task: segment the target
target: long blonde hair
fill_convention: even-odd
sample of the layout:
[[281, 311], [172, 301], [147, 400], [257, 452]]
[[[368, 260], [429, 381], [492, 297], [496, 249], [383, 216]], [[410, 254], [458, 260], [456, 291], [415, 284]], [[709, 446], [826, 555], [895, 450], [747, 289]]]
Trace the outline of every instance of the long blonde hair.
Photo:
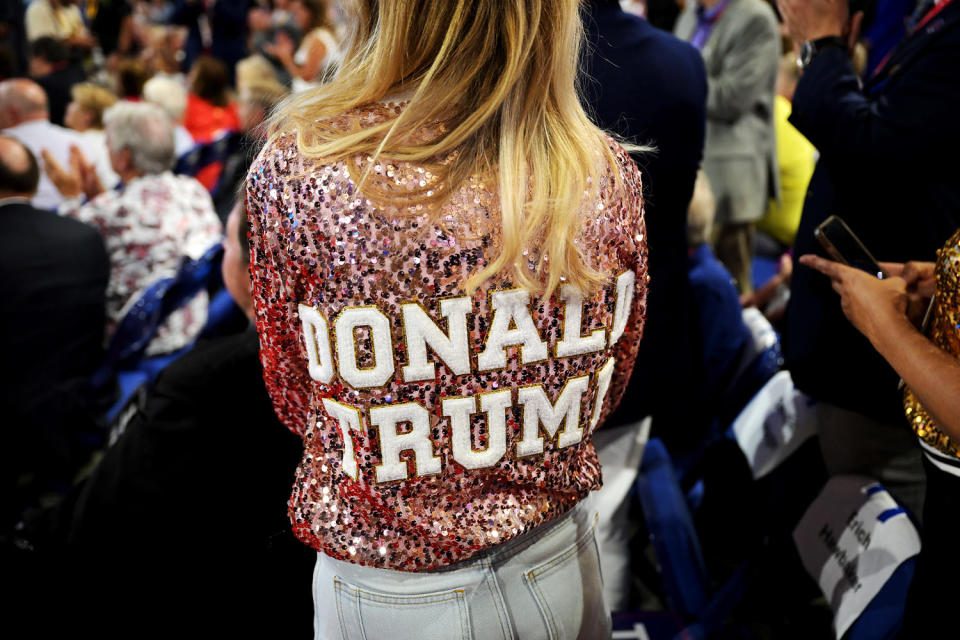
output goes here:
[[[596, 195], [600, 170], [617, 162], [599, 129], [590, 122], [578, 99], [576, 80], [582, 32], [578, 0], [354, 0], [357, 21], [350, 45], [336, 77], [324, 87], [291, 99], [273, 115], [272, 132], [296, 130], [299, 149], [307, 157], [328, 160], [361, 155], [432, 164], [431, 170], [445, 188], [410, 192], [407, 203], [445, 200], [471, 174], [494, 177], [500, 198], [501, 252], [466, 282], [468, 292], [495, 274], [508, 274], [515, 284], [548, 297], [563, 280], [587, 292], [607, 279], [591, 265], [575, 245], [585, 193]], [[362, 129], [347, 131], [324, 125], [324, 119], [402, 92], [413, 94], [405, 108], [394, 117]], [[439, 122], [445, 124], [445, 132], [424, 144], [412, 144], [404, 133]], [[372, 184], [364, 195], [373, 202], [396, 202], [397, 193], [378, 193]], [[534, 271], [524, 266], [524, 249], [537, 249], [542, 257]], [[366, 180], [371, 162], [359, 182]]]

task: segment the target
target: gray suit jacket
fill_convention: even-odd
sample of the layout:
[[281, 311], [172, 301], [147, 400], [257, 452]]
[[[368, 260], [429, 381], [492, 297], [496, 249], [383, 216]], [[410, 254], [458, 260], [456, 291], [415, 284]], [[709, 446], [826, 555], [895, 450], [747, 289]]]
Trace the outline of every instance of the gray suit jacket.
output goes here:
[[[718, 223], [754, 221], [763, 215], [769, 197], [779, 197], [779, 182], [775, 151], [773, 104], [780, 50], [780, 38], [774, 11], [763, 0], [729, 0], [729, 4], [715, 24], [702, 51], [708, 78], [707, 129], [704, 164], [718, 203]], [[674, 34], [689, 42], [697, 26], [696, 2], [689, 0], [676, 25]]]

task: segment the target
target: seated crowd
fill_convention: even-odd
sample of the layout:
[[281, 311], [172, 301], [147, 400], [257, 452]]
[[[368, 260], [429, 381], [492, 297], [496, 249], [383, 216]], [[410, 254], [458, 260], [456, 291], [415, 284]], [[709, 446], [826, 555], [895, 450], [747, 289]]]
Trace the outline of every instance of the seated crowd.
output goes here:
[[[72, 611], [121, 620], [153, 615], [176, 584], [175, 607], [210, 630], [243, 629], [236, 619], [224, 624], [241, 606], [256, 623], [283, 617], [279, 635], [309, 635], [313, 622], [309, 594], [313, 553], [292, 535], [286, 501], [303, 448], [276, 418], [264, 385], [252, 294], [246, 175], [269, 138], [269, 117], [284, 101], [314, 92], [336, 75], [349, 49], [350, 2], [331, 0], [239, 0], [235, 2], [35, 0], [0, 14], [0, 287], [5, 299], [1, 338], [8, 357], [0, 398], [13, 437], [0, 455], [0, 541], [28, 611], [54, 575], [80, 591], [95, 582], [99, 597], [79, 597]], [[643, 176], [650, 277], [643, 339], [624, 399], [605, 424], [613, 431], [652, 417], [652, 436], [665, 443], [693, 508], [697, 482], [706, 489], [696, 522], [713, 582], [726, 580], [747, 555], [724, 519], [759, 504], [752, 476], [742, 481], [716, 453], [729, 445], [731, 423], [778, 370], [790, 371], [791, 385], [812, 405], [824, 477], [854, 474], [881, 481], [920, 530], [924, 546], [906, 607], [904, 636], [935, 628], [922, 603], [948, 604], [935, 558], [952, 547], [958, 451], [960, 185], [945, 162], [960, 133], [953, 111], [960, 102], [960, 9], [950, 1], [871, 4], [866, 16], [821, 7], [821, 32], [804, 19], [801, 0], [688, 0], [682, 11], [671, 3], [588, 0], [583, 7], [582, 103], [596, 124], [627, 142]], [[786, 570], [783, 601], [772, 606], [769, 591], [729, 616], [784, 638], [833, 633], [807, 577]], [[843, 256], [821, 250], [817, 228], [832, 215], [839, 215], [881, 262], [884, 279], [842, 265]], [[672, 607], [649, 573], [633, 569], [620, 592], [605, 594], [614, 611]], [[774, 558], [756, 583], [769, 586], [794, 557], [778, 546], [786, 537], [745, 537]], [[648, 551], [643, 513], [633, 515], [633, 564]], [[923, 29], [934, 4], [939, 27]]]

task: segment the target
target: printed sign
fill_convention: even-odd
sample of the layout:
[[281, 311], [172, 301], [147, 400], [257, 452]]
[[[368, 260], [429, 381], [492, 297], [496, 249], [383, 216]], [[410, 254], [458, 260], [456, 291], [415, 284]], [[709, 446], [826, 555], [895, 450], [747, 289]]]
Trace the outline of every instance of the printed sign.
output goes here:
[[919, 535], [906, 513], [882, 486], [872, 479], [860, 476], [835, 476], [829, 480], [820, 494], [810, 506], [794, 531], [793, 537], [806, 571], [816, 580], [833, 610], [836, 635], [838, 639], [847, 631], [881, 589], [899, 565], [919, 552], [921, 547]]
[[755, 479], [762, 477], [774, 469], [802, 445], [807, 439], [816, 434], [815, 402], [794, 387], [789, 371], [781, 371], [774, 376], [758, 393], [737, 417], [732, 426], [735, 437], [751, 468]]

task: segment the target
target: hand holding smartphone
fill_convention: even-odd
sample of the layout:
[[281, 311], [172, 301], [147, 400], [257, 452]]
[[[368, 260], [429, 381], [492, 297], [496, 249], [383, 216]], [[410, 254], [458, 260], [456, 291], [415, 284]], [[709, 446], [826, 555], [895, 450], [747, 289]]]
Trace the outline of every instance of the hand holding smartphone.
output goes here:
[[864, 271], [881, 279], [888, 277], [887, 273], [883, 270], [870, 252], [842, 219], [834, 215], [825, 220], [814, 232], [816, 238], [833, 259], [847, 265]]
[[[815, 230], [814, 235], [831, 257], [835, 260], [874, 275], [881, 279], [889, 277], [888, 273], [884, 271], [869, 251], [840, 217], [831, 216]], [[931, 297], [920, 327], [921, 332], [926, 333], [932, 314], [934, 299]], [[902, 390], [904, 384], [902, 378], [898, 385], [898, 390]]]

